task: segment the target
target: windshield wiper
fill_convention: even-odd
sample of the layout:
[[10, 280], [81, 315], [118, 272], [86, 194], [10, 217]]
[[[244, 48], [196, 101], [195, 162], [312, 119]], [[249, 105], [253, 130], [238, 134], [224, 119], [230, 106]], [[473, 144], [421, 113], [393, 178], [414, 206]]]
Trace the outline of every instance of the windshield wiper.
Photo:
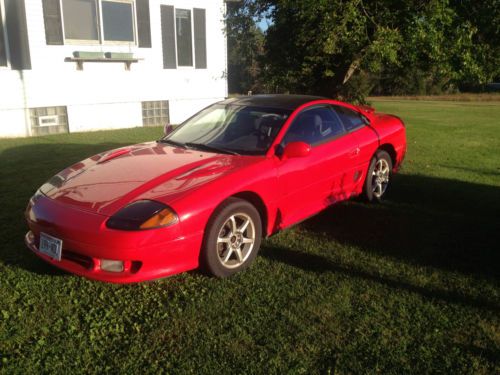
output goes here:
[[187, 142], [186, 141], [185, 146], [201, 150], [209, 151], [234, 155], [238, 155], [240, 154], [234, 151], [214, 146], [206, 145], [207, 144], [197, 143]]
[[179, 142], [174, 141], [169, 139], [160, 139], [156, 141], [160, 143], [166, 143], [175, 146], [180, 147], [186, 149], [186, 144]]

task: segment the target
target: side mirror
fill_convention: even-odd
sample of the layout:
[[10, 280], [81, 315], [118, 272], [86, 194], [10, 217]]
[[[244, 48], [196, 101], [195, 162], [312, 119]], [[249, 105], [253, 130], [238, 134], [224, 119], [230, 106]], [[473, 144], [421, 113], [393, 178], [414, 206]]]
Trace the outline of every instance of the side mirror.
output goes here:
[[172, 124], [168, 123], [166, 125], [165, 123], [164, 130], [164, 134], [165, 136], [168, 135], [174, 131], [174, 128]]
[[291, 158], [304, 157], [309, 155], [311, 150], [311, 146], [304, 142], [299, 142], [301, 141], [297, 142], [291, 142], [286, 145], [283, 151], [282, 158], [284, 159]]

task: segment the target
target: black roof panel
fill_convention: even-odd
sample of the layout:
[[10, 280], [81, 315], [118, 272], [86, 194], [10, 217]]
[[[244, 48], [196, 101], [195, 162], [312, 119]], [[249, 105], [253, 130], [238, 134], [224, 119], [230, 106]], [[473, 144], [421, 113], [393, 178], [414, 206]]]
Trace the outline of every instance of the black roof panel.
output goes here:
[[229, 104], [242, 105], [255, 106], [279, 108], [288, 109], [293, 110], [302, 105], [311, 101], [326, 99], [325, 97], [305, 95], [296, 95], [271, 94], [267, 95], [242, 96], [234, 98], [229, 98], [219, 103], [224, 104]]

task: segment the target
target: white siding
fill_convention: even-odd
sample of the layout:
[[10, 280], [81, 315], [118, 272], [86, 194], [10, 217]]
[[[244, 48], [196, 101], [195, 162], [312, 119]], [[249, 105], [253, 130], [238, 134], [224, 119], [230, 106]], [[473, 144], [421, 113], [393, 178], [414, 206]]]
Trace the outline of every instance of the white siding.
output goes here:
[[[26, 11], [32, 70], [14, 71], [7, 68], [0, 68], [0, 136], [18, 136], [29, 135], [30, 124], [26, 123], [25, 108], [53, 106], [68, 106], [69, 132], [78, 131], [142, 126], [142, 112], [141, 101], [169, 100], [171, 123], [179, 123], [200, 109], [227, 96], [226, 63], [226, 41], [223, 20], [224, 0], [150, 0], [152, 48], [139, 48], [135, 46], [85, 45], [72, 45], [56, 46], [46, 45], [42, 5], [41, 0], [26, 0]], [[182, 68], [172, 69], [163, 69], [160, 4], [186, 9], [199, 8], [206, 9], [207, 69]], [[135, 57], [143, 59], [131, 65], [131, 70], [127, 72], [123, 63], [84, 62], [82, 71], [77, 70], [76, 63], [63, 61], [76, 51], [133, 52]]]

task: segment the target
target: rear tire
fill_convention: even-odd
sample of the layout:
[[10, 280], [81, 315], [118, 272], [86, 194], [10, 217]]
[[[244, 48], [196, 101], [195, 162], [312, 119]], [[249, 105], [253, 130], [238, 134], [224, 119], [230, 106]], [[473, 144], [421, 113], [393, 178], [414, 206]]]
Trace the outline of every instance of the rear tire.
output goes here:
[[250, 266], [257, 255], [260, 247], [262, 234], [262, 225], [260, 215], [256, 208], [247, 201], [235, 198], [230, 198], [217, 208], [208, 222], [200, 255], [200, 263], [203, 270], [211, 275], [222, 278], [230, 276]]
[[371, 202], [381, 202], [386, 194], [392, 179], [392, 161], [390, 156], [386, 151], [378, 150], [373, 157], [370, 163], [367, 173], [363, 189], [363, 196], [366, 201]]

